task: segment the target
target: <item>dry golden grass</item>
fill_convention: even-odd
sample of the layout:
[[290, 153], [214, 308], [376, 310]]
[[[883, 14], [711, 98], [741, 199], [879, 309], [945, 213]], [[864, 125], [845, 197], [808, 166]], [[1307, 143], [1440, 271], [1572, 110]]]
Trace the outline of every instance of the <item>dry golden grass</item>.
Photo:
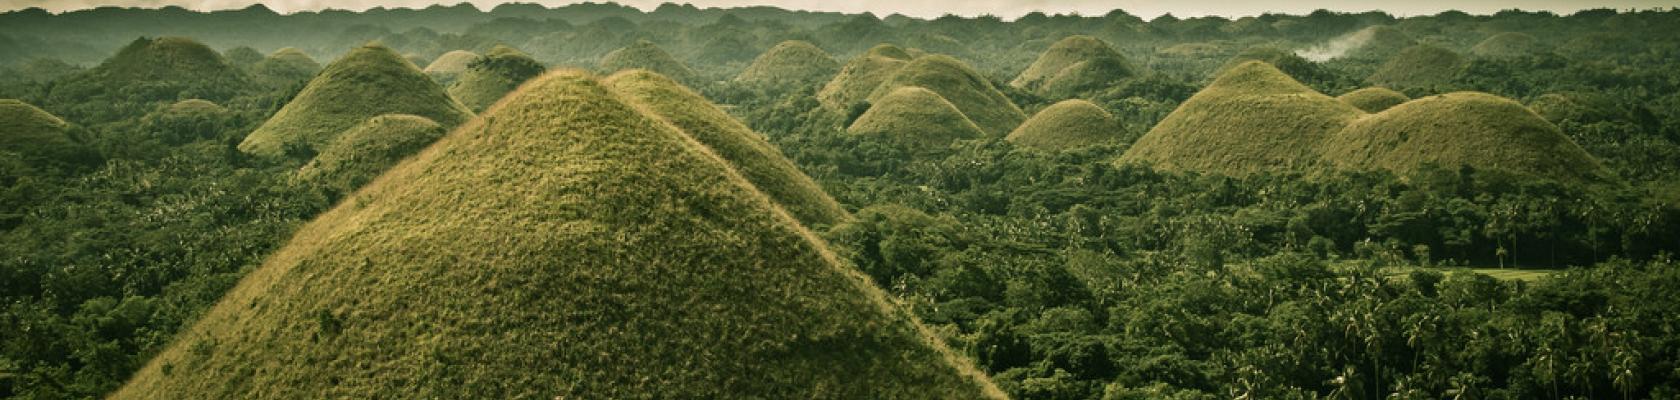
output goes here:
[[1053, 44], [1026, 69], [1021, 72], [1009, 85], [1050, 97], [1064, 97], [1076, 95], [1081, 92], [1111, 86], [1135, 74], [1128, 61], [1105, 42], [1093, 37], [1084, 35], [1073, 35], [1065, 38]]
[[136, 398], [702, 398], [953, 399], [1004, 398], [1000, 391], [852, 268], [839, 263], [822, 242], [709, 149], [663, 121], [643, 114], [586, 73], [564, 70], [540, 77], [308, 224], [111, 398]]
[[299, 170], [297, 176], [299, 180], [331, 188], [340, 193], [349, 193], [364, 185], [403, 159], [416, 153], [447, 133], [444, 127], [425, 117], [402, 114], [388, 114], [372, 118], [342, 133], [313, 159]]
[[646, 40], [639, 40], [629, 46], [610, 52], [603, 57], [600, 63], [600, 69], [607, 73], [632, 69], [643, 69], [652, 71], [676, 80], [685, 84], [696, 84], [699, 78], [694, 71], [664, 50], [653, 43]]

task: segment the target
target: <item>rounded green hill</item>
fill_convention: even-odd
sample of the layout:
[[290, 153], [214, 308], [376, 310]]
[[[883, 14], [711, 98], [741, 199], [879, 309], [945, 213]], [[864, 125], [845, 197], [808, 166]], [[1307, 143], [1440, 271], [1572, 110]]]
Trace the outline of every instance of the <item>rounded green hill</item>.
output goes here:
[[846, 63], [836, 76], [817, 93], [819, 103], [832, 110], [845, 110], [856, 104], [866, 101], [871, 93], [894, 73], [906, 66], [913, 57], [906, 50], [890, 44], [879, 44]]
[[185, 98], [202, 98], [221, 102], [254, 89], [246, 74], [233, 66], [220, 54], [199, 42], [180, 37], [139, 38], [124, 47], [115, 55], [96, 67], [55, 81], [43, 104], [48, 108], [88, 123], [100, 123], [136, 117], [155, 106]]
[[893, 74], [870, 94], [871, 104], [878, 104], [881, 99], [900, 88], [907, 87], [921, 87], [931, 90], [947, 100], [984, 131], [990, 135], [1004, 136], [1026, 119], [1024, 113], [990, 82], [977, 72], [957, 59], [943, 55], [928, 55], [915, 59]]
[[357, 125], [340, 134], [336, 140], [324, 147], [318, 155], [299, 170], [297, 176], [299, 180], [323, 186], [342, 194], [347, 194], [364, 185], [403, 159], [428, 146], [446, 133], [445, 128], [432, 120], [420, 116], [401, 114], [388, 114], [375, 117]]
[[1411, 100], [1408, 96], [1397, 91], [1381, 87], [1368, 87], [1346, 93], [1336, 98], [1341, 101], [1369, 113], [1380, 112]]
[[471, 63], [481, 57], [476, 53], [465, 50], [455, 50], [444, 53], [430, 62], [423, 70], [426, 74], [442, 81], [451, 81], [460, 74], [466, 71]]
[[1446, 84], [1460, 75], [1466, 64], [1464, 57], [1450, 50], [1432, 45], [1420, 45], [1407, 48], [1392, 57], [1366, 80], [1371, 84], [1397, 88], [1426, 88]]
[[145, 82], [216, 81], [243, 81], [243, 76], [223, 56], [204, 44], [185, 37], [160, 37], [151, 39], [142, 38], [130, 43], [109, 60], [90, 71], [106, 80]]
[[454, 131], [307, 224], [110, 397], [114, 399], [473, 398], [809, 398], [1000, 399], [1005, 396], [967, 360], [955, 354], [858, 270], [839, 262], [823, 242], [713, 153], [619, 98], [585, 72], [552, 72], [527, 84], [487, 114]]
[[1117, 143], [1123, 136], [1124, 129], [1112, 115], [1095, 104], [1085, 100], [1073, 99], [1057, 103], [1033, 115], [1007, 136], [1006, 140], [1017, 145], [1050, 151], [1057, 151], [1086, 146]]
[[18, 154], [27, 162], [33, 164], [43, 162], [73, 162], [88, 155], [85, 147], [74, 141], [69, 135], [70, 124], [59, 118], [30, 104], [14, 99], [0, 99], [0, 152], [12, 152]]
[[447, 128], [456, 126], [471, 118], [473, 114], [414, 66], [386, 47], [371, 45], [354, 49], [319, 73], [287, 104], [265, 123], [246, 137], [238, 148], [245, 153], [271, 158], [286, 156], [288, 146], [300, 146], [318, 151], [347, 129], [375, 116], [386, 114], [412, 114], [430, 119]]
[[605, 83], [628, 103], [637, 106], [652, 116], [665, 121], [713, 151], [727, 161], [749, 181], [789, 211], [795, 218], [808, 225], [833, 225], [847, 217], [846, 211], [817, 184], [763, 137], [700, 95], [670, 79], [645, 70], [633, 70], [618, 73], [606, 79]]
[[806, 41], [790, 40], [776, 45], [758, 57], [734, 79], [738, 81], [771, 86], [801, 85], [824, 80], [831, 77], [840, 70], [840, 65], [829, 53]]
[[1383, 58], [1417, 44], [1416, 40], [1404, 32], [1392, 26], [1384, 25], [1367, 27], [1356, 32], [1349, 37], [1353, 46], [1344, 56], [1359, 58]]
[[1558, 128], [1515, 101], [1483, 93], [1459, 92], [1417, 99], [1356, 121], [1329, 140], [1324, 147], [1324, 158], [1339, 167], [1349, 169], [1384, 169], [1407, 175], [1428, 164], [1451, 168], [1463, 165], [1482, 170], [1495, 170], [1574, 183], [1603, 181], [1610, 175], [1593, 157], [1561, 133]]
[[476, 112], [481, 112], [526, 81], [542, 74], [546, 69], [543, 65], [524, 53], [510, 47], [496, 46], [483, 56], [471, 62], [466, 71], [462, 72], [447, 90], [449, 94]]
[[258, 80], [272, 87], [282, 87], [289, 84], [310, 79], [313, 75], [321, 70], [320, 64], [306, 54], [297, 49], [288, 47], [278, 50], [250, 67], [251, 74]]
[[600, 68], [605, 72], [613, 72], [631, 69], [645, 69], [669, 77], [685, 84], [692, 84], [698, 81], [698, 75], [687, 66], [653, 43], [645, 40], [639, 40], [629, 46], [613, 51], [604, 56], [600, 63]]
[[1354, 107], [1306, 87], [1270, 65], [1259, 61], [1251, 61], [1234, 67], [1182, 104], [1131, 146], [1119, 162], [1149, 164], [1162, 170], [1209, 172], [1237, 176], [1263, 171], [1300, 171], [1317, 167], [1319, 158], [1317, 150], [1321, 142], [1364, 113]]
[[1529, 34], [1517, 32], [1504, 32], [1489, 37], [1471, 48], [1470, 54], [1481, 57], [1516, 57], [1532, 55], [1543, 50], [1537, 38]]
[[1063, 39], [1053, 44], [1016, 78], [1009, 85], [1050, 97], [1064, 97], [1075, 96], [1083, 92], [1109, 87], [1135, 74], [1129, 62], [1105, 42], [1091, 36], [1075, 35]]
[[935, 151], [946, 148], [955, 140], [980, 138], [986, 133], [952, 103], [935, 92], [925, 88], [911, 86], [900, 88], [877, 101], [848, 127], [849, 134], [880, 138], [917, 152]]

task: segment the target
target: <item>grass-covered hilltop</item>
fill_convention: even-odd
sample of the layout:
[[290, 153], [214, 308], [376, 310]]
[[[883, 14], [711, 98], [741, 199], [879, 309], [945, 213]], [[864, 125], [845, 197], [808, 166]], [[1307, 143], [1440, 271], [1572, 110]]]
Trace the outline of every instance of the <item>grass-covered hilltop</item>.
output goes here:
[[[825, 244], [725, 159], [666, 120], [626, 101], [626, 94], [582, 72], [561, 71], [532, 82], [488, 114], [458, 130], [354, 195], [356, 200], [326, 212], [306, 226], [111, 398], [267, 398], [392, 396], [596, 398], [631, 396], [890, 398], [1003, 398], [994, 386], [852, 268], [836, 260]], [[637, 91], [635, 80], [655, 79], [624, 75], [615, 80]], [[369, 364], [409, 366], [367, 370]]]
[[803, 5], [850, 12], [789, 9], [785, 0], [759, 5], [481, 2], [416, 6], [373, 0], [343, 11], [336, 2], [87, 6], [65, 1], [0, 4], [0, 400], [157, 399], [1016, 399], [1020, 400], [1225, 399], [1670, 399], [1680, 395], [1680, 7], [1597, 8], [1575, 1], [1487, 7], [1437, 1], [1381, 4], [1366, 12], [1269, 7], [1265, 2], [1078, 5], [1065, 2], [939, 2]]

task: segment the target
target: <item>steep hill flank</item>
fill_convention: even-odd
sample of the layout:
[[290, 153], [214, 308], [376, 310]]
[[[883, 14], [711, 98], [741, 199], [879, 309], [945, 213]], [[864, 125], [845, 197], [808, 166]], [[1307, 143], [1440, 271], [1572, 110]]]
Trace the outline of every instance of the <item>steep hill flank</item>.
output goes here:
[[1319, 157], [1316, 150], [1321, 142], [1364, 113], [1353, 107], [1302, 85], [1268, 64], [1252, 60], [1233, 68], [1181, 105], [1130, 147], [1122, 157], [1121, 162], [1150, 164], [1162, 170], [1211, 172], [1238, 176], [1260, 171], [1306, 170], [1317, 165]]
[[1566, 182], [1597, 182], [1608, 179], [1609, 174], [1594, 158], [1566, 137], [1553, 125], [1515, 101], [1482, 93], [1460, 92], [1422, 98], [1358, 120], [1328, 141], [1325, 147], [1325, 159], [1341, 168], [1360, 169], [1385, 169], [1408, 175], [1427, 163], [1449, 168], [1464, 165], [1483, 170], [1498, 170], [1518, 174], [1551, 178]]
[[1050, 97], [1063, 97], [1076, 95], [1082, 92], [1111, 86], [1135, 74], [1133, 68], [1126, 59], [1106, 43], [1096, 38], [1083, 35], [1075, 35], [1063, 39], [1055, 43], [1042, 54], [1009, 85]]
[[1056, 151], [1092, 145], [1117, 143], [1124, 135], [1124, 129], [1112, 115], [1098, 106], [1088, 101], [1075, 99], [1059, 102], [1035, 114], [1007, 136], [1007, 140], [1017, 145], [1052, 151]]
[[698, 82], [698, 75], [687, 66], [653, 43], [645, 40], [639, 40], [629, 46], [610, 52], [601, 59], [600, 68], [605, 72], [613, 72], [632, 69], [645, 69], [669, 77], [685, 84], [693, 84]]
[[291, 101], [241, 143], [238, 148], [245, 153], [266, 157], [279, 157], [285, 155], [287, 145], [301, 146], [318, 151], [340, 133], [377, 115], [390, 114], [413, 114], [430, 119], [449, 129], [471, 118], [473, 114], [414, 66], [384, 46], [371, 45], [355, 49], [323, 70]]
[[758, 134], [700, 95], [667, 78], [645, 70], [634, 70], [617, 73], [604, 82], [628, 103], [640, 108], [653, 117], [664, 120], [712, 150], [729, 163], [749, 181], [806, 225], [833, 225], [846, 217], [846, 211], [808, 176], [803, 173], [775, 147]]
[[1371, 84], [1397, 88], [1409, 88], [1428, 87], [1446, 84], [1461, 74], [1466, 62], [1464, 57], [1450, 50], [1430, 45], [1419, 45], [1405, 49], [1391, 58], [1366, 80]]
[[388, 114], [372, 118], [342, 133], [331, 143], [324, 147], [318, 155], [298, 171], [297, 179], [333, 189], [340, 194], [347, 194], [364, 185], [403, 159], [418, 152], [435, 141], [446, 133], [445, 128], [433, 121], [424, 117], [402, 114]]
[[481, 112], [526, 81], [542, 74], [546, 69], [543, 65], [519, 50], [504, 46], [496, 46], [483, 56], [471, 62], [469, 66], [448, 88], [448, 93], [475, 112]]
[[921, 87], [911, 86], [900, 88], [877, 101], [848, 127], [848, 133], [855, 135], [881, 138], [916, 152], [935, 151], [945, 149], [954, 141], [960, 139], [972, 139], [985, 136], [985, 132], [976, 124], [968, 118], [952, 103], [935, 92]]
[[790, 40], [778, 44], [758, 57], [741, 73], [736, 77], [735, 81], [774, 86], [801, 85], [814, 82], [818, 82], [831, 77], [839, 71], [840, 65], [830, 54], [806, 41]]
[[871, 93], [869, 98], [872, 104], [878, 104], [879, 100], [896, 90], [905, 87], [921, 87], [931, 90], [947, 100], [984, 131], [991, 135], [1004, 136], [1026, 119], [1024, 113], [985, 78], [961, 61], [945, 55], [929, 55], [917, 58], [897, 71]]
[[831, 110], [842, 111], [867, 100], [870, 94], [893, 74], [907, 65], [913, 57], [906, 50], [890, 44], [880, 44], [846, 63], [836, 76], [818, 92], [818, 101]]
[[667, 124], [644, 115], [583, 73], [566, 71], [539, 77], [497, 107], [390, 171], [308, 225], [119, 390], [111, 398], [582, 398], [1002, 398], [1001, 393], [856, 271], [837, 262], [824, 244], [711, 152]]
[[1381, 87], [1368, 87], [1349, 92], [1337, 97], [1341, 101], [1369, 113], [1381, 112], [1394, 106], [1407, 102], [1411, 99], [1404, 94], [1393, 90]]

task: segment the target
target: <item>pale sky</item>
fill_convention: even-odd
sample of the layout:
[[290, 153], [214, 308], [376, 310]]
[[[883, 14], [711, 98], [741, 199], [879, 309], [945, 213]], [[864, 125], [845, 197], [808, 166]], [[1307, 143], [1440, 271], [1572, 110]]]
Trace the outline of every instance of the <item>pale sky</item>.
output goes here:
[[[1168, 12], [1181, 17], [1214, 15], [1232, 17], [1255, 15], [1266, 12], [1302, 14], [1318, 9], [1351, 12], [1381, 10], [1400, 16], [1433, 14], [1450, 8], [1477, 14], [1488, 14], [1504, 9], [1547, 10], [1565, 14], [1588, 8], [1646, 9], [1680, 7], [1680, 0], [1490, 0], [1428, 1], [1362, 0], [1186, 0], [1164, 1], [1125, 0], [767, 0], [619, 0], [617, 2], [649, 11], [663, 2], [690, 3], [700, 7], [730, 7], [754, 5], [771, 5], [784, 8], [855, 13], [867, 11], [883, 16], [896, 13], [929, 18], [949, 13], [966, 16], [989, 14], [1011, 19], [1032, 11], [1055, 13], [1077, 12], [1086, 15], [1100, 15], [1117, 8], [1148, 19]], [[0, 11], [37, 7], [56, 12], [109, 5], [152, 8], [167, 5], [177, 5], [196, 10], [238, 9], [259, 2], [281, 13], [328, 8], [362, 10], [377, 6], [419, 8], [438, 3], [457, 4], [460, 0], [91, 0], [0, 0]], [[473, 0], [468, 2], [486, 10], [506, 1]], [[574, 0], [520, 0], [554, 6], [578, 2]]]

